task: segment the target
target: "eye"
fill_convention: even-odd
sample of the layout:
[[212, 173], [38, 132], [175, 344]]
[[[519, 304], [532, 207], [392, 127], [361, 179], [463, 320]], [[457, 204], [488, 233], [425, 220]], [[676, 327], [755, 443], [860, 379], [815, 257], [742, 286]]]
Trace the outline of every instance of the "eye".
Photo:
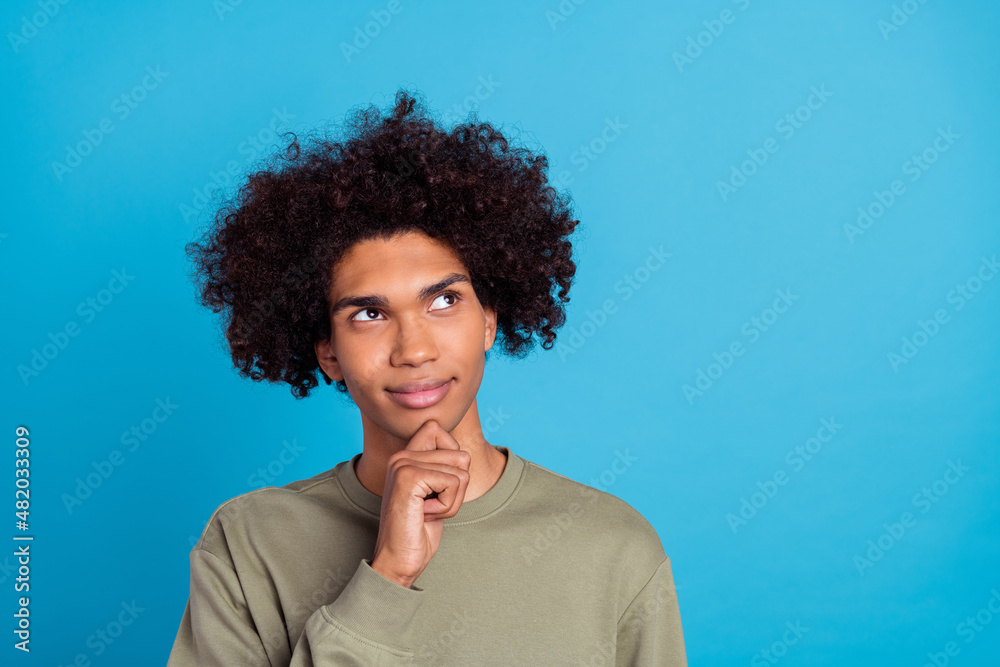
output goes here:
[[437, 303], [439, 300], [450, 297], [453, 301], [450, 303], [446, 303], [444, 307], [448, 307], [457, 303], [461, 300], [461, 296], [455, 292], [449, 291], [441, 294], [435, 298], [434, 303]]
[[374, 319], [369, 319], [359, 318], [360, 315], [374, 313], [378, 314], [380, 312], [374, 308], [366, 308], [357, 312], [351, 319], [354, 321], [374, 321]]
[[[450, 303], [446, 301], [442, 306], [436, 308], [432, 307], [432, 310], [438, 310], [447, 308], [460, 302], [463, 299], [459, 293], [452, 291], [448, 291], [440, 294], [435, 298], [433, 303], [436, 304], [443, 299], [451, 299]], [[363, 315], [375, 314], [377, 316], [381, 312], [375, 308], [365, 308], [358, 311], [350, 318], [352, 321], [363, 322], [377, 321], [377, 317], [360, 317]]]

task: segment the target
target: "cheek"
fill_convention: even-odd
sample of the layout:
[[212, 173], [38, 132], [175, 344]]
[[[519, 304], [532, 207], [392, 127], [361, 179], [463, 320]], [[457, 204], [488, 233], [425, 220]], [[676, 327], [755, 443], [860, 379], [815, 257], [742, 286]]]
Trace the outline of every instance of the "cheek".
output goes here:
[[458, 331], [450, 332], [447, 338], [442, 340], [442, 344], [447, 346], [452, 358], [466, 368], [470, 370], [483, 363], [484, 355], [484, 339], [485, 333], [483, 327], [477, 323], [473, 322]]
[[373, 344], [373, 341], [368, 341], [363, 344], [356, 342], [347, 349], [345, 358], [349, 360], [349, 368], [352, 375], [356, 377], [356, 382], [365, 386], [371, 383], [376, 375], [382, 356], [378, 346]]
[[470, 351], [472, 353], [483, 353], [483, 348], [486, 336], [486, 329], [485, 324], [480, 317], [470, 317], [469, 320], [462, 329], [463, 340], [461, 344], [462, 349]]
[[365, 388], [371, 383], [378, 356], [377, 347], [372, 340], [368, 340], [355, 336], [342, 335], [337, 341], [334, 352], [340, 364], [341, 370], [348, 379], [348, 384], [361, 388]]

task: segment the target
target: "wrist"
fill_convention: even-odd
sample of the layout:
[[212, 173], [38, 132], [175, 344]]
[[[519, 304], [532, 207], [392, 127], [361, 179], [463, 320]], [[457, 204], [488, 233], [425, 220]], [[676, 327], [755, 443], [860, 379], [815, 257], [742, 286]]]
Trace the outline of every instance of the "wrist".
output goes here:
[[412, 585], [416, 578], [395, 573], [392, 569], [387, 567], [380, 561], [376, 558], [371, 559], [370, 568], [377, 572], [382, 576], [406, 588], [412, 588]]

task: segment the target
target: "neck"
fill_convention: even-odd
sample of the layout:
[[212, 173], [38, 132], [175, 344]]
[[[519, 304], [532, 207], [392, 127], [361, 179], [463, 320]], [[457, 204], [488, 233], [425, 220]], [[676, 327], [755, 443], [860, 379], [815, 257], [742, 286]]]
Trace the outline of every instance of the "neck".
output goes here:
[[[463, 502], [478, 498], [490, 490], [502, 476], [507, 460], [506, 456], [487, 441], [482, 433], [476, 404], [474, 401], [463, 420], [450, 432], [463, 450], [468, 451], [471, 457], [469, 471], [470, 479]], [[362, 455], [355, 466], [355, 471], [359, 481], [365, 488], [379, 496], [383, 496], [389, 456], [405, 448], [408, 441], [393, 436], [380, 429], [362, 413], [365, 437]]]

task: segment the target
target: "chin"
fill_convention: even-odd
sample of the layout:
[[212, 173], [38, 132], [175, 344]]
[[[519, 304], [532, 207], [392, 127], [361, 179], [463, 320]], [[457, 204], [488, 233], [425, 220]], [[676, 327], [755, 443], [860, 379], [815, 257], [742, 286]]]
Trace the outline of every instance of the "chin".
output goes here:
[[417, 410], [404, 408], [395, 404], [390, 405], [393, 410], [392, 417], [397, 424], [403, 426], [404, 430], [409, 431], [409, 438], [426, 422], [432, 419], [437, 421], [446, 431], [450, 432], [455, 429], [462, 420], [464, 415], [458, 414], [455, 408], [448, 404], [450, 396], [439, 403], [429, 407]]

